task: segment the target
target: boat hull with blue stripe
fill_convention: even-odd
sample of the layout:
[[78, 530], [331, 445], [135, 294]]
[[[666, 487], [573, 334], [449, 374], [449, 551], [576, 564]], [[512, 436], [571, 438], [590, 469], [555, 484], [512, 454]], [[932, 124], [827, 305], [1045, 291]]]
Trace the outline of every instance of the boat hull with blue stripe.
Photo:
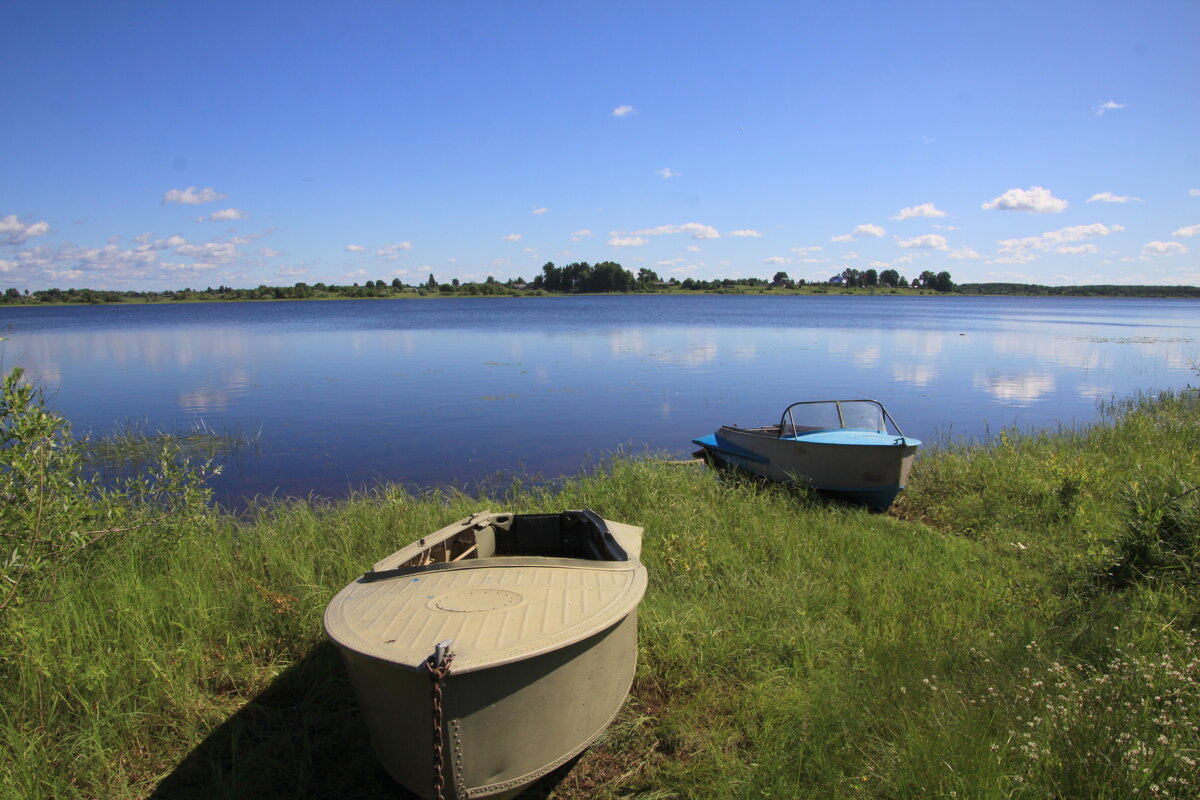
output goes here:
[[886, 510], [905, 486], [920, 440], [904, 436], [881, 404], [873, 400], [829, 400], [794, 403], [785, 410], [778, 425], [755, 427], [722, 426], [713, 434], [692, 440], [712, 463], [737, 467], [776, 482], [808, 484], [825, 494], [865, 505], [876, 511]]

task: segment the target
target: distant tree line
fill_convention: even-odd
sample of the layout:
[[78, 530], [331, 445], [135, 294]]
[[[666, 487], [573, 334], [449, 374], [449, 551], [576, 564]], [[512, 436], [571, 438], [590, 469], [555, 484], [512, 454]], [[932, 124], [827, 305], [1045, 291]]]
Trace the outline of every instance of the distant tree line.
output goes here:
[[982, 295], [1058, 296], [1155, 297], [1200, 297], [1200, 287], [1183, 285], [1165, 286], [1137, 285], [1090, 285], [1068, 286], [1046, 286], [1034, 284], [1002, 283], [973, 283], [958, 285], [957, 290], [965, 294]]
[[223, 285], [199, 290], [131, 291], [76, 289], [49, 289], [23, 293], [16, 289], [9, 288], [0, 299], [0, 304], [76, 303], [88, 304], [125, 302], [281, 300], [379, 298], [436, 294], [523, 294], [512, 286], [521, 283], [520, 279], [502, 284], [489, 276], [486, 282], [461, 284], [457, 279], [446, 284], [411, 286], [393, 278], [392, 282], [369, 280], [362, 284], [341, 285], [299, 282], [291, 286], [259, 286], [255, 288], [235, 288]]
[[596, 263], [578, 262], [559, 267], [548, 261], [533, 280], [526, 282], [521, 276], [501, 282], [489, 275], [483, 282], [437, 281], [433, 273], [423, 282], [411, 286], [397, 278], [345, 285], [298, 282], [291, 286], [266, 286], [240, 289], [222, 285], [201, 290], [133, 291], [52, 288], [30, 292], [9, 287], [0, 297], [0, 305], [91, 304], [129, 302], [291, 300], [353, 298], [392, 298], [404, 296], [475, 296], [682, 291], [730, 292], [794, 289], [822, 292], [837, 288], [910, 289], [982, 295], [1180, 297], [1200, 297], [1200, 286], [1136, 286], [1118, 285], [1046, 286], [1034, 284], [1000, 283], [955, 284], [949, 272], [924, 271], [911, 280], [894, 269], [877, 270], [848, 268], [824, 281], [791, 280], [785, 271], [776, 272], [770, 282], [762, 278], [663, 280], [653, 269], [641, 268], [636, 275], [613, 261]]
[[653, 284], [660, 279], [652, 270], [642, 269], [638, 278], [615, 262], [604, 261], [593, 266], [583, 261], [557, 268], [552, 261], [543, 265], [541, 274], [535, 277], [532, 283], [533, 288], [550, 292], [569, 293], [598, 293], [644, 291], [653, 288]]
[[937, 273], [931, 271], [924, 271], [910, 281], [896, 270], [888, 269], [878, 272], [874, 269], [860, 270], [846, 267], [841, 274], [831, 279], [832, 282], [851, 288], [869, 288], [873, 287], [898, 288], [929, 289], [940, 292], [950, 292], [956, 288], [951, 275], [947, 270]]
[[689, 278], [679, 281], [676, 277], [664, 281], [653, 269], [641, 268], [636, 275], [613, 262], [604, 262], [594, 265], [583, 262], [574, 263], [558, 268], [552, 261], [543, 265], [542, 272], [530, 283], [530, 288], [547, 292], [572, 293], [643, 292], [671, 289], [694, 290], [719, 290], [737, 287], [753, 287], [764, 288], [770, 285], [765, 279], [757, 278], [700, 280]]

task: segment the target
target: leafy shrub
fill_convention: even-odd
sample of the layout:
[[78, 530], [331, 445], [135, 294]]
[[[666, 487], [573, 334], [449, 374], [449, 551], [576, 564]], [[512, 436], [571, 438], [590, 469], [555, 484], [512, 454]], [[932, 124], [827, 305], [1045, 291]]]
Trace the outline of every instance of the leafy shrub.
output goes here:
[[138, 530], [171, 517], [180, 520], [203, 512], [211, 496], [203, 481], [217, 471], [209, 461], [197, 466], [181, 455], [178, 447], [166, 442], [149, 470], [106, 486], [87, 470], [81, 443], [73, 438], [68, 421], [47, 409], [44, 392], [23, 380], [23, 370], [15, 367], [4, 379], [0, 392], [0, 614], [20, 598], [20, 589], [46, 577], [108, 536]]

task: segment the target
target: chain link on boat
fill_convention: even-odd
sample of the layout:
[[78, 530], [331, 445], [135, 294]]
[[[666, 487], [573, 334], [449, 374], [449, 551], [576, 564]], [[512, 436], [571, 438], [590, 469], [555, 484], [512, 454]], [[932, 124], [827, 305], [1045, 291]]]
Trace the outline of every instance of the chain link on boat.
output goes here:
[[431, 692], [433, 747], [433, 787], [436, 800], [444, 800], [444, 788], [445, 784], [444, 771], [443, 722], [443, 682], [450, 669], [453, 658], [450, 648], [451, 640], [436, 643], [434, 653], [429, 656], [425, 662], [432, 684]]

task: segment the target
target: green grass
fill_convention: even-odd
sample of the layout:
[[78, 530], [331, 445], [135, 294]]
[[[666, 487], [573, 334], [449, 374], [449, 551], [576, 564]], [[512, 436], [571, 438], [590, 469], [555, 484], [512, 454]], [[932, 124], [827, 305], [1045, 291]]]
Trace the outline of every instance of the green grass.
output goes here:
[[560, 798], [902, 798], [1189, 797], [1200, 779], [1200, 648], [1200, 491], [1200, 399], [1190, 392], [1124, 403], [1093, 429], [1026, 435], [1005, 432], [983, 446], [946, 448], [919, 456], [909, 489], [889, 515], [879, 515], [707, 470], [624, 458], [551, 487], [517, 487], [503, 500], [384, 491], [333, 504], [277, 502], [247, 521], [212, 515], [105, 542], [0, 618], [0, 796], [18, 798], [401, 797], [372, 758], [341, 664], [322, 636], [321, 615], [329, 598], [376, 559], [421, 535], [482, 508], [531, 512], [588, 506], [610, 519], [642, 525], [651, 584], [639, 613], [639, 668], [629, 702], [615, 724], [569, 771], [537, 786], [532, 796]]

